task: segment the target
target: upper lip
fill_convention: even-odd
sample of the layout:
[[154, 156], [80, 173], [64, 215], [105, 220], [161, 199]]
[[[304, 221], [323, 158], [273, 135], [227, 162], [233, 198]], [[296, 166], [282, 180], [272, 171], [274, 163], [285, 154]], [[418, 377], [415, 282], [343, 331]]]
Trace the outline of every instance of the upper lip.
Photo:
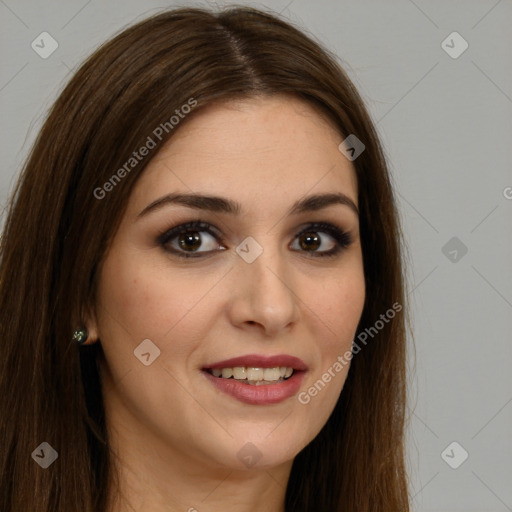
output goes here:
[[300, 358], [286, 354], [281, 355], [267, 356], [255, 354], [250, 354], [228, 359], [210, 364], [204, 367], [203, 369], [217, 369], [237, 367], [250, 367], [263, 368], [286, 367], [290, 367], [295, 370], [300, 371], [307, 370], [307, 366]]

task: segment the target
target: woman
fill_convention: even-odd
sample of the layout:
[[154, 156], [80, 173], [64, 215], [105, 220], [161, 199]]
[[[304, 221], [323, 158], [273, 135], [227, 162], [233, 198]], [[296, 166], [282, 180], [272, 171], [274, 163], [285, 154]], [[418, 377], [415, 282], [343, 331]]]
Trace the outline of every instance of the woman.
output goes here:
[[130, 27], [99, 48], [76, 73], [53, 106], [30, 155], [12, 200], [2, 240], [0, 302], [2, 351], [0, 380], [3, 451], [1, 455], [1, 511], [177, 511], [409, 511], [403, 445], [405, 398], [405, 324], [400, 232], [390, 179], [380, 144], [360, 96], [333, 57], [301, 32], [272, 15], [244, 7], [218, 13], [191, 8], [164, 12]]

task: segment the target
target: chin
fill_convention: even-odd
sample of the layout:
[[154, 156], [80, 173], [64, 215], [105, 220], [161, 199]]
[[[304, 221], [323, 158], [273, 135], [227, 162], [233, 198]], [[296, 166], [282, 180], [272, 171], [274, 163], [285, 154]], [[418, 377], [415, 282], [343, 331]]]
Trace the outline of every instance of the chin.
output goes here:
[[250, 469], [254, 470], [263, 469], [270, 469], [291, 462], [295, 457], [310, 441], [303, 438], [304, 433], [297, 433], [295, 437], [292, 433], [285, 433], [285, 435], [280, 435], [275, 431], [260, 438], [256, 436], [251, 438], [246, 434], [241, 436], [232, 444], [231, 453], [234, 458], [230, 458], [237, 468], [242, 469]]

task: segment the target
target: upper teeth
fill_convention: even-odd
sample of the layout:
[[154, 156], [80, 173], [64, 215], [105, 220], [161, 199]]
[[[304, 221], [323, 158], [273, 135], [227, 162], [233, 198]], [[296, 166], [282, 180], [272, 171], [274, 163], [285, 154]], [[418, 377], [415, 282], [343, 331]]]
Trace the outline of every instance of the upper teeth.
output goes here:
[[264, 380], [267, 381], [277, 381], [283, 378], [287, 378], [291, 376], [293, 372], [293, 368], [289, 367], [275, 367], [271, 368], [249, 367], [232, 367], [234, 368], [212, 369], [211, 372], [215, 377], [232, 378], [239, 380], [260, 381]]

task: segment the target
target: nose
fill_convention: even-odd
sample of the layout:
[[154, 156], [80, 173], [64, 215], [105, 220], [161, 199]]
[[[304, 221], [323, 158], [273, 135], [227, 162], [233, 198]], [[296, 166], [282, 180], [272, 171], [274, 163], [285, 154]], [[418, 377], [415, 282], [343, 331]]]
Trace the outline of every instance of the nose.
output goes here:
[[241, 258], [236, 261], [231, 277], [232, 292], [228, 310], [231, 322], [237, 327], [245, 329], [253, 329], [258, 328], [269, 337], [277, 336], [281, 331], [289, 329], [298, 321], [300, 314], [300, 301], [294, 290], [294, 282], [291, 268], [276, 251], [271, 251], [267, 248], [252, 263], [248, 263]]

